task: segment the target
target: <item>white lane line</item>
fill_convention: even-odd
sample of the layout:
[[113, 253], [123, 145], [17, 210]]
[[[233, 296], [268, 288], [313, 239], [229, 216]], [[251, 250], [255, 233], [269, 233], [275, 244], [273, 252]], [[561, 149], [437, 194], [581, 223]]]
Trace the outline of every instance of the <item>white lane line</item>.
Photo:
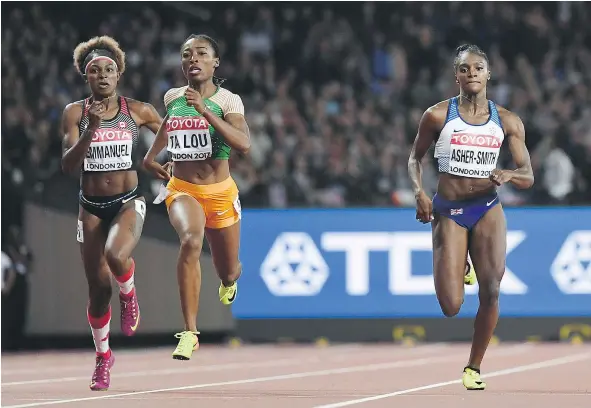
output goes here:
[[[90, 361], [82, 365], [71, 365], [65, 366], [60, 364], [58, 360], [50, 362], [53, 366], [47, 368], [47, 364], [31, 368], [28, 359], [30, 355], [24, 355], [20, 357], [21, 364], [14, 361], [15, 357], [13, 357], [9, 368], [3, 364], [1, 372], [2, 377], [26, 374], [55, 373], [57, 372], [62, 373], [66, 371], [76, 371], [87, 372], [89, 363], [92, 367], [94, 363], [94, 357], [90, 357], [93, 353], [80, 353], [80, 358]], [[230, 353], [236, 353], [236, 358], [254, 357], [259, 356], [269, 357], [268, 353], [272, 353], [273, 358], [277, 357], [276, 353], [282, 346], [256, 345], [249, 345], [239, 350], [227, 350], [221, 347], [219, 352], [227, 355]], [[338, 344], [332, 345], [323, 350], [323, 354], [331, 355], [336, 355], [340, 358], [344, 356], [349, 357], [345, 352], [353, 352], [357, 355], [361, 355], [375, 353], [376, 350], [364, 344], [351, 343], [353, 344]], [[200, 351], [200, 353], [198, 361], [203, 364], [208, 364], [217, 362], [215, 356], [211, 353], [211, 349], [206, 349], [207, 355]], [[292, 349], [299, 354], [293, 358], [305, 358], [310, 352], [314, 353], [318, 350], [309, 346], [307, 349], [303, 346]], [[137, 362], [136, 350], [125, 350], [117, 353], [119, 359], [132, 355], [135, 361], [131, 361], [131, 363]], [[412, 350], [439, 348], [449, 345], [446, 343], [433, 343], [426, 345], [420, 345]], [[156, 356], [160, 354], [151, 350], [146, 353], [146, 357]], [[238, 363], [249, 364], [259, 360], [241, 361]], [[398, 352], [406, 350], [402, 347], [398, 347], [393, 349]], [[25, 365], [30, 366], [27, 368], [18, 368], [18, 365]], [[160, 351], [167, 355], [167, 349]], [[236, 364], [234, 363], [226, 363], [222, 362], [222, 364]], [[262, 352], [267, 351], [267, 356]]]
[[[262, 362], [255, 361], [201, 366], [190, 368], [185, 367], [181, 368], [175, 368], [151, 370], [142, 370], [117, 374], [112, 374], [111, 378], [122, 378], [139, 377], [156, 375], [179, 374], [198, 372], [205, 372], [246, 369], [295, 365], [318, 362], [321, 360], [342, 360], [344, 357], [351, 358], [351, 353], [345, 356], [341, 355], [334, 356], [330, 352], [328, 356], [302, 358], [304, 357], [268, 361]], [[1, 387], [12, 386], [18, 386], [38, 384], [46, 384], [89, 380], [89, 376], [72, 376], [70, 377], [63, 377], [21, 381], [3, 382]], [[424, 354], [438, 351], [445, 346], [442, 344], [435, 344], [431, 345], [408, 350], [400, 349], [395, 350], [406, 355], [419, 353]], [[353, 354], [354, 358], [365, 353]], [[87, 365], [84, 371], [88, 371]]]
[[[315, 363], [321, 360], [317, 358], [309, 358], [307, 359], [287, 359], [264, 362], [242, 363], [236, 363], [207, 366], [199, 366], [191, 368], [177, 368], [153, 370], [136, 371], [116, 374], [112, 374], [111, 378], [121, 378], [140, 377], [158, 375], [181, 374], [199, 372], [212, 372], [219, 371], [271, 367], [277, 367], [289, 365]], [[1, 383], [2, 387], [11, 386], [17, 386], [39, 384], [46, 384], [79, 381], [89, 381], [89, 376], [83, 377], [65, 377], [35, 380]]]
[[[518, 366], [511, 368], [492, 372], [481, 376], [484, 378], [488, 378], [535, 370], [582, 361], [591, 358], [591, 353], [582, 353], [579, 354], [553, 359], [531, 364]], [[431, 384], [419, 387], [406, 389], [390, 393], [336, 403], [316, 406], [313, 408], [337, 408], [374, 401], [425, 390], [442, 387], [454, 384], [460, 384], [462, 380], [452, 380], [449, 381]]]
[[249, 378], [238, 380], [196, 384], [187, 386], [156, 389], [133, 392], [103, 395], [94, 397], [89, 397], [66, 399], [25, 404], [5, 406], [5, 408], [23, 408], [72, 403], [78, 402], [119, 398], [127, 396], [134, 396], [166, 392], [215, 387], [233, 385], [238, 385], [286, 380], [352, 373], [373, 371], [404, 367], [431, 365], [440, 362], [444, 362], [459, 358], [466, 353], [450, 355], [449, 354], [443, 357], [431, 357], [382, 363], [314, 371], [310, 371], [261, 377]]

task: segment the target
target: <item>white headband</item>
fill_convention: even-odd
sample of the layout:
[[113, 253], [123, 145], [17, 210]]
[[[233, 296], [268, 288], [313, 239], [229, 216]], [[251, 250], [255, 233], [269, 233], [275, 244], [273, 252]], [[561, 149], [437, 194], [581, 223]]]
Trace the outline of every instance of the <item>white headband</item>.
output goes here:
[[102, 55], [97, 55], [89, 61], [86, 65], [84, 71], [86, 75], [86, 73], [91, 64], [97, 61], [101, 60], [105, 60], [109, 61], [117, 67], [118, 70], [118, 66], [116, 62], [110, 57]]

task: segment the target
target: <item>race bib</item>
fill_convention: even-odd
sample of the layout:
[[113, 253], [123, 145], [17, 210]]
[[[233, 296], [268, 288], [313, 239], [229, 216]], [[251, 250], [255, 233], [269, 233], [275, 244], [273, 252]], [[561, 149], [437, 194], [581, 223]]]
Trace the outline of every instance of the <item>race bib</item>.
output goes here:
[[108, 171], [125, 170], [132, 167], [132, 159], [133, 137], [131, 132], [127, 130], [115, 129], [98, 129], [94, 134], [90, 145], [84, 160], [84, 171]]
[[167, 122], [168, 141], [168, 145], [167, 149], [171, 154], [173, 161], [187, 161], [204, 160], [212, 157], [212, 144], [208, 121], [202, 117], [170, 117]]
[[77, 223], [77, 242], [82, 243], [84, 242], [83, 233], [83, 222], [80, 220], [78, 220]]
[[487, 178], [496, 167], [497, 162], [502, 140], [494, 136], [465, 133], [455, 133], [451, 135], [450, 161], [449, 174], [477, 178]]

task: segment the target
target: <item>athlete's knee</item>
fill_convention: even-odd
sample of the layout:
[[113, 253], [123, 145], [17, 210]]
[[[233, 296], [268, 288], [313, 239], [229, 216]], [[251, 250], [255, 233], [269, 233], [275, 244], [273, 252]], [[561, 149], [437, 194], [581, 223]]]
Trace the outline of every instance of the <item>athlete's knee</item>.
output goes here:
[[484, 306], [493, 306], [497, 304], [499, 299], [500, 291], [500, 280], [493, 279], [491, 280], [487, 280], [483, 282], [479, 282], [479, 296], [480, 304]]
[[203, 235], [198, 233], [188, 232], [181, 235], [180, 240], [180, 246], [181, 252], [186, 256], [199, 256], [201, 252], [203, 244]]
[[446, 317], [451, 317], [456, 316], [459, 312], [463, 303], [463, 296], [439, 296], [439, 302], [441, 309], [443, 313]]
[[126, 263], [129, 257], [129, 253], [120, 248], [116, 248], [108, 246], [105, 250], [105, 257], [108, 264], [112, 271], [116, 272], [119, 271], [124, 271]]

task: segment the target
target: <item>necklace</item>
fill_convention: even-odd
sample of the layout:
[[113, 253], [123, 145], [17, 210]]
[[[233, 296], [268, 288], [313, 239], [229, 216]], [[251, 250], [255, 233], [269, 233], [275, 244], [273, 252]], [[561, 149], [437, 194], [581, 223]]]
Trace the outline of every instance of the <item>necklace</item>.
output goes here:
[[465, 96], [460, 94], [460, 97], [465, 99], [465, 100], [471, 104], [475, 104], [478, 107], [484, 108], [484, 106], [472, 101]]

